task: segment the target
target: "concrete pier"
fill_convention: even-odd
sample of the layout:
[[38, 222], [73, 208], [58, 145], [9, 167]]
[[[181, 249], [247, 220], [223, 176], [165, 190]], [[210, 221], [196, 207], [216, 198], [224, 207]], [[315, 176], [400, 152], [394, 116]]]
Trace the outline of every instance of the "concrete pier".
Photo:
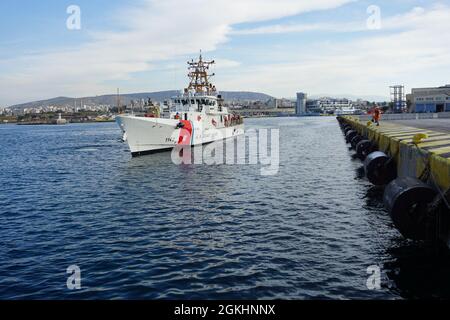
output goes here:
[[[397, 120], [381, 121], [380, 126], [376, 126], [370, 122], [361, 120], [357, 117], [346, 116], [344, 121], [351, 125], [359, 134], [367, 137], [378, 145], [379, 150], [394, 157], [397, 164], [398, 177], [412, 177], [419, 178], [429, 167], [434, 184], [444, 192], [450, 188], [450, 119], [429, 119]], [[423, 134], [427, 136], [419, 142], [414, 144], [413, 139], [417, 134]]]
[[383, 201], [396, 227], [405, 238], [417, 240], [440, 240], [450, 247], [450, 120], [435, 118], [382, 121], [378, 127], [373, 122], [350, 116], [337, 117], [348, 141], [356, 151], [359, 158], [364, 160], [364, 167], [367, 179], [373, 184], [379, 186], [385, 186], [384, 190]]
[[389, 121], [388, 119], [387, 123], [390, 123], [394, 125], [399, 125], [418, 128], [421, 129], [426, 129], [440, 132], [449, 133], [450, 135], [450, 118], [446, 119], [432, 119], [410, 120], [397, 120]]

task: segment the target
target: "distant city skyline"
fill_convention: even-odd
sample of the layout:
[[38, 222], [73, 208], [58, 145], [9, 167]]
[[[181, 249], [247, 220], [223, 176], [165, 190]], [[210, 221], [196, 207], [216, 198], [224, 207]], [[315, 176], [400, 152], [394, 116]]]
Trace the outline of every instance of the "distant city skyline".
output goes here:
[[389, 101], [389, 85], [403, 84], [408, 92], [413, 87], [441, 86], [450, 83], [450, 1], [434, 1], [414, 0], [388, 1], [323, 0], [311, 1], [289, 0], [244, 0], [234, 3], [224, 0], [150, 0], [128, 1], [117, 0], [77, 1], [17, 1], [7, 0], [0, 2], [0, 107], [60, 96], [81, 97], [114, 93], [118, 86], [123, 93], [146, 92], [180, 89], [186, 86], [186, 61], [197, 56], [201, 48], [206, 58], [217, 60], [215, 83], [219, 90], [250, 91], [265, 93], [280, 98], [294, 98], [297, 92], [306, 92], [310, 96], [384, 97]]

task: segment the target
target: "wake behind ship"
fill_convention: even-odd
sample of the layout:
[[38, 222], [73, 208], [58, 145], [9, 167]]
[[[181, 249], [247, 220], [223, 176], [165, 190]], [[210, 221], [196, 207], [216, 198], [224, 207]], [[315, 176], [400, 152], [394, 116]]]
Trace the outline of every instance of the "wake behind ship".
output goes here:
[[123, 132], [124, 140], [128, 143], [132, 156], [137, 156], [162, 151], [170, 150], [179, 145], [186, 145], [195, 146], [235, 137], [244, 134], [244, 127], [243, 120], [240, 116], [230, 113], [227, 108], [223, 106], [223, 100], [209, 79], [215, 74], [208, 74], [211, 65], [215, 64], [215, 61], [204, 61], [201, 54], [198, 61], [188, 62], [190, 84], [178, 97], [173, 97], [169, 103], [169, 112], [160, 116], [161, 112], [157, 107], [151, 112], [145, 116], [129, 115], [120, 115], [116, 119]]

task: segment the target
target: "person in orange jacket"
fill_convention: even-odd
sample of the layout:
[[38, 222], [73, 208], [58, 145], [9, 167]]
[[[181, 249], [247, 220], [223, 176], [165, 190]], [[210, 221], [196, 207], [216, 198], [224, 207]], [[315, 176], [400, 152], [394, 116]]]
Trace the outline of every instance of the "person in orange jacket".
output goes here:
[[372, 113], [372, 117], [373, 117], [372, 121], [378, 125], [376, 126], [379, 126], [379, 122], [381, 117], [381, 111], [379, 107], [377, 106], [376, 106], [373, 111]]

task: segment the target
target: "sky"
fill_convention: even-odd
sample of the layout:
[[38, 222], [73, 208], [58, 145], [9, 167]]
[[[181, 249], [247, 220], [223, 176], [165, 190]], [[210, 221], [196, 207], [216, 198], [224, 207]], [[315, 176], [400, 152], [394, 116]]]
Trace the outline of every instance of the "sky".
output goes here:
[[295, 97], [295, 92], [305, 92], [309, 95], [348, 95], [389, 99], [389, 86], [401, 84], [407, 88], [450, 85], [450, 1], [399, 0], [393, 1], [333, 0], [84, 0], [1, 0], [0, 8], [0, 107], [60, 96], [78, 97], [111, 94], [118, 88], [128, 93], [181, 89], [187, 86], [186, 61], [197, 57], [201, 49], [205, 58], [216, 61], [214, 82], [219, 90], [254, 91], [266, 93], [278, 97]]

